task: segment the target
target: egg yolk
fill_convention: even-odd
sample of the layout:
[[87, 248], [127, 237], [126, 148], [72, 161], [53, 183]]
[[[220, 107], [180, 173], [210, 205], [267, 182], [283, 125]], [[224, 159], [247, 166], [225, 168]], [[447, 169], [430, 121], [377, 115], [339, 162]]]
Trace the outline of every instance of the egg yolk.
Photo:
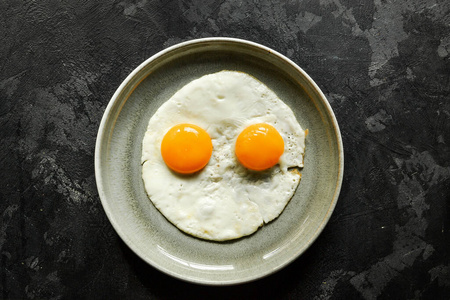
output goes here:
[[235, 153], [240, 163], [246, 168], [257, 171], [261, 171], [272, 167], [278, 163], [280, 157], [284, 151], [284, 143], [283, 139], [277, 130], [271, 125], [264, 123], [260, 123], [251, 125], [243, 130], [238, 137], [236, 141]]
[[176, 172], [183, 174], [188, 174], [196, 172], [202, 169], [208, 163], [212, 153], [212, 144], [210, 136], [204, 129], [192, 124], [178, 124], [170, 129], [163, 138], [161, 145], [161, 152], [163, 159], [169, 168]]

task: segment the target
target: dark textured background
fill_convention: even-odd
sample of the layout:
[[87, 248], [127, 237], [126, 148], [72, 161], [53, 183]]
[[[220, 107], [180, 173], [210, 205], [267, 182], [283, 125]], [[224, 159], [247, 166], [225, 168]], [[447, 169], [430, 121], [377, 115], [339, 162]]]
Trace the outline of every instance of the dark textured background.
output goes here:
[[[178, 299], [186, 297], [207, 298], [337, 299], [450, 299], [450, 2], [446, 0], [387, 0], [253, 1], [151, 0], [113, 2], [93, 1], [0, 1], [0, 201], [0, 298], [40, 299]], [[345, 174], [340, 198], [331, 220], [320, 237], [306, 253], [282, 271], [256, 282], [230, 287], [205, 287], [182, 282], [167, 276], [145, 264], [120, 240], [105, 216], [96, 189], [94, 171], [94, 147], [98, 126], [107, 103], [123, 79], [144, 60], [168, 46], [191, 39], [210, 36], [228, 36], [248, 39], [268, 46], [286, 55], [308, 72], [328, 97], [340, 125], [345, 149]]]

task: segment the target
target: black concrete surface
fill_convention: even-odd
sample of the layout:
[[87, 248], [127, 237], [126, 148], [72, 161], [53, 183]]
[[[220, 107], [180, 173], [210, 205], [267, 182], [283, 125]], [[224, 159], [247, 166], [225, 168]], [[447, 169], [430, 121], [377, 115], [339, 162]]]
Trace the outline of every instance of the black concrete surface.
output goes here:
[[[345, 0], [296, 1], [267, 0], [243, 1], [230, 0], [220, 1], [183, 0], [177, 1], [49, 1], [0, 1], [0, 298], [5, 299], [399, 299], [450, 299], [450, 2], [445, 0], [367, 1]], [[106, 105], [117, 87], [133, 69], [150, 56], [171, 45], [191, 39], [212, 36], [226, 36], [246, 39], [266, 45], [286, 55], [309, 73], [326, 95], [340, 124], [345, 150], [345, 174], [341, 194], [335, 211], [323, 233], [307, 252], [279, 273], [251, 283], [229, 287], [207, 287], [183, 282], [165, 275], [144, 263], [120, 240], [105, 215], [96, 189], [94, 171], [94, 148], [98, 127]]]

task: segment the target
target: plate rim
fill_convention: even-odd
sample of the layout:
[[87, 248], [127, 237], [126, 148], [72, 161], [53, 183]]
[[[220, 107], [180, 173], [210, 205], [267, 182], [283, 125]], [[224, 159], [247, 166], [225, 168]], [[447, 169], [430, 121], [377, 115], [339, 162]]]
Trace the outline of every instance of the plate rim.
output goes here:
[[[258, 43], [244, 39], [228, 37], [209, 37], [205, 38], [194, 39], [175, 44], [160, 51], [145, 60], [140, 64], [123, 80], [110, 99], [102, 117], [97, 134], [95, 146], [94, 161], [95, 176], [97, 188], [102, 206], [109, 221], [118, 235], [127, 246], [141, 259], [156, 269], [166, 274], [187, 282], [205, 285], [232, 285], [245, 283], [261, 279], [277, 272], [293, 262], [311, 246], [324, 229], [330, 218], [336, 206], [342, 185], [344, 169], [344, 154], [342, 138], [338, 122], [329, 102], [323, 92], [315, 82], [305, 71], [289, 58], [273, 49]], [[159, 58], [177, 49], [196, 44], [201, 44], [207, 42], [231, 43], [242, 44], [261, 49], [269, 53], [288, 63], [294, 70], [300, 74], [318, 95], [331, 121], [334, 132], [336, 138], [338, 154], [338, 176], [336, 183], [332, 200], [325, 216], [322, 221], [318, 226], [311, 239], [307, 241], [306, 246], [298, 249], [294, 254], [276, 267], [265, 272], [244, 278], [238, 278], [234, 280], [220, 281], [210, 279], [206, 279], [201, 280], [183, 275], [173, 271], [142, 255], [136, 248], [133, 241], [127, 238], [127, 235], [123, 232], [113, 216], [110, 206], [106, 198], [103, 182], [101, 162], [103, 143], [106, 132], [106, 124], [113, 108], [115, 104], [119, 99], [125, 87], [148, 65]]]

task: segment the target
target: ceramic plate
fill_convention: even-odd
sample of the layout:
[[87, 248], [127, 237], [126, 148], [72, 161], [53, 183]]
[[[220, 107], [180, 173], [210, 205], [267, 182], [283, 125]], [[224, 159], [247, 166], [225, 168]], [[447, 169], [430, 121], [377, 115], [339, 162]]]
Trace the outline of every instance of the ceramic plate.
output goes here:
[[[95, 170], [98, 189], [104, 210], [116, 231], [127, 245], [146, 262], [165, 273], [190, 282], [214, 285], [236, 284], [253, 280], [272, 274], [294, 260], [310, 246], [324, 228], [336, 204], [343, 176], [343, 149], [339, 128], [332, 110], [321, 90], [304, 71], [287, 58], [273, 50], [253, 42], [229, 38], [206, 38], [181, 43], [160, 52], [143, 63], [129, 75], [114, 94], [103, 116], [97, 138], [95, 156]], [[145, 193], [142, 179], [140, 162], [142, 141], [149, 120], [156, 110], [180, 88], [194, 79], [220, 70], [236, 70], [250, 74], [271, 88], [293, 111], [302, 127], [310, 130], [307, 138], [304, 165], [301, 182], [295, 194], [279, 217], [250, 236], [227, 242], [214, 242], [198, 239], [183, 233], [170, 223], [165, 218], [153, 205]]]

